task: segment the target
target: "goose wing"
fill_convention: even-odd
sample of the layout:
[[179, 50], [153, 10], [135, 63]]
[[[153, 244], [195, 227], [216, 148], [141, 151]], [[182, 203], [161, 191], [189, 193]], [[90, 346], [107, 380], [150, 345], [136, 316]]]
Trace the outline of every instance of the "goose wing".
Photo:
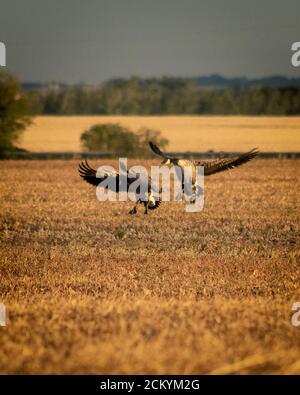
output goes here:
[[195, 164], [199, 166], [204, 166], [204, 175], [207, 176], [221, 172], [227, 170], [235, 168], [243, 164], [248, 162], [258, 155], [259, 151], [255, 148], [250, 151], [235, 157], [231, 158], [221, 158], [216, 160], [210, 161], [200, 161]]
[[102, 175], [97, 174], [97, 171], [90, 166], [87, 161], [86, 161], [79, 163], [78, 171], [81, 178], [83, 179], [88, 183], [95, 186], [98, 186], [100, 182], [104, 181], [105, 180], [109, 177], [115, 177], [116, 179], [116, 185], [118, 189], [119, 181], [119, 174], [117, 173], [112, 173], [110, 174], [106, 173]]
[[[104, 181], [110, 177], [114, 178], [114, 183], [112, 184], [116, 186], [115, 192], [119, 192], [119, 180], [120, 178], [119, 173], [115, 172], [116, 173], [105, 173], [102, 175], [97, 174], [97, 171], [90, 166], [87, 161], [85, 161], [80, 163], [78, 169], [80, 177], [90, 184], [96, 186], [98, 186], [100, 182]], [[132, 172], [127, 172], [127, 191], [131, 183], [139, 179], [141, 185], [149, 192], [151, 191], [151, 178], [147, 176], [146, 178], [139, 174], [136, 174]], [[137, 189], [137, 193], [140, 193], [140, 188], [138, 185]]]
[[157, 155], [165, 159], [175, 160], [175, 157], [169, 154], [162, 152], [157, 145], [152, 142], [149, 142], [149, 145], [152, 151]]

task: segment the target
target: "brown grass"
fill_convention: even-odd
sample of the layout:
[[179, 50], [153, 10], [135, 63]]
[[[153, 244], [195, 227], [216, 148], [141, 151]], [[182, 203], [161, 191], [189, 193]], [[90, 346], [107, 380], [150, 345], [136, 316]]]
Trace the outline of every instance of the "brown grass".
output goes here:
[[107, 122], [120, 123], [134, 130], [144, 127], [160, 130], [163, 136], [169, 139], [170, 143], [168, 150], [173, 151], [206, 151], [212, 149], [216, 151], [245, 151], [257, 146], [263, 151], [300, 151], [300, 117], [279, 117], [211, 116], [91, 116], [44, 116], [35, 118], [34, 124], [26, 130], [20, 145], [25, 148], [32, 151], [81, 151], [80, 142], [80, 134], [94, 124]]
[[182, 203], [164, 203], [160, 209], [145, 216], [141, 212], [135, 217], [127, 216], [130, 203], [99, 203], [95, 197], [95, 189], [79, 180], [75, 162], [43, 162], [9, 161], [1, 163], [1, 213], [0, 268], [1, 272], [0, 295], [7, 308], [8, 320], [6, 327], [0, 327], [0, 372], [13, 373], [300, 373], [300, 328], [291, 326], [292, 304], [300, 300], [299, 205], [300, 161], [257, 160], [238, 169], [206, 179], [205, 211], [195, 214], [186, 214]]

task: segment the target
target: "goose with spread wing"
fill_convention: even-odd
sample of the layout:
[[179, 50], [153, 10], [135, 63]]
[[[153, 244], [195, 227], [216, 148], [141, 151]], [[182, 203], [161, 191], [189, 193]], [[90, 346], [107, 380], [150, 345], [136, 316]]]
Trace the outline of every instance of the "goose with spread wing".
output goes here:
[[[78, 168], [79, 174], [86, 182], [97, 187], [102, 181], [106, 180], [110, 177], [113, 178], [113, 185], [115, 185], [115, 189], [114, 192], [119, 192], [119, 178], [120, 176], [118, 172], [110, 173], [106, 172], [100, 175], [98, 174], [96, 170], [91, 167], [90, 166], [87, 161], [85, 161], [80, 163]], [[139, 204], [143, 204], [145, 209], [144, 213], [147, 214], [148, 210], [153, 210], [157, 209], [160, 205], [161, 201], [159, 197], [155, 197], [152, 192], [151, 187], [151, 179], [152, 178], [148, 177], [147, 187], [146, 185], [147, 192], [143, 199], [137, 197], [135, 206], [130, 210], [129, 214], [137, 214], [137, 207]], [[127, 170], [127, 179], [126, 177], [127, 185], [127, 193], [131, 184], [139, 179], [140, 182], [144, 182], [141, 176], [136, 174], [130, 173]], [[140, 194], [140, 188], [138, 185], [136, 192], [136, 194]], [[107, 184], [106, 188], [109, 188], [110, 183]]]
[[157, 145], [152, 142], [149, 142], [150, 147], [153, 152], [157, 155], [164, 159], [160, 165], [171, 164], [178, 166], [184, 173], [184, 168], [188, 166], [192, 168], [192, 181], [193, 187], [195, 187], [196, 177], [196, 166], [204, 166], [204, 176], [207, 176], [235, 168], [250, 161], [255, 157], [256, 157], [259, 152], [256, 147], [250, 151], [234, 157], [226, 158], [221, 158], [213, 160], [190, 160], [186, 159], [178, 158], [170, 154], [165, 153], [161, 151]]

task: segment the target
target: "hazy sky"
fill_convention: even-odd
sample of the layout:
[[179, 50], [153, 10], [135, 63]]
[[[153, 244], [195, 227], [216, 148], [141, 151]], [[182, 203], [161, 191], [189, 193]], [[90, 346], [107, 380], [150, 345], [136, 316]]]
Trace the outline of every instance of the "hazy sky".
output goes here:
[[291, 44], [296, 41], [300, 41], [300, 0], [85, 0], [0, 0], [0, 40], [7, 45], [7, 68], [16, 73], [22, 80], [35, 81], [100, 82], [113, 77], [128, 77], [132, 75], [147, 76], [195, 76], [217, 73], [227, 76], [239, 76], [258, 77], [276, 74], [300, 76], [300, 69], [291, 66]]

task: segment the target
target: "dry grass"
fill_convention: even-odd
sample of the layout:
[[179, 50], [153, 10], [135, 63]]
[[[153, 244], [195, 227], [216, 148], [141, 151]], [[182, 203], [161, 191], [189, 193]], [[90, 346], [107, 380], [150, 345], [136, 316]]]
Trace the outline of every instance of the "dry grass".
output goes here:
[[300, 373], [300, 329], [291, 325], [292, 303], [300, 300], [299, 185], [300, 161], [257, 160], [241, 168], [206, 179], [206, 204], [203, 213], [186, 214], [181, 203], [164, 203], [161, 208], [145, 217], [141, 212], [134, 218], [127, 215], [131, 203], [98, 203], [93, 188], [79, 180], [75, 162], [35, 162], [9, 161], [1, 163], [1, 238], [0, 242], [1, 272], [0, 294], [7, 307], [8, 317], [7, 327], [0, 327], [0, 372], [13, 373], [278, 373]]
[[33, 125], [27, 129], [21, 142], [21, 146], [31, 151], [80, 151], [80, 137], [81, 133], [95, 123], [114, 122], [123, 124], [134, 130], [144, 126], [161, 131], [163, 136], [169, 139], [170, 143], [169, 151], [206, 151], [212, 149], [216, 151], [245, 151], [257, 146], [263, 151], [300, 151], [300, 117], [266, 117], [218, 116], [214, 117], [204, 116], [164, 116], [160, 117], [134, 116], [73, 116], [51, 117], [36, 117]]

